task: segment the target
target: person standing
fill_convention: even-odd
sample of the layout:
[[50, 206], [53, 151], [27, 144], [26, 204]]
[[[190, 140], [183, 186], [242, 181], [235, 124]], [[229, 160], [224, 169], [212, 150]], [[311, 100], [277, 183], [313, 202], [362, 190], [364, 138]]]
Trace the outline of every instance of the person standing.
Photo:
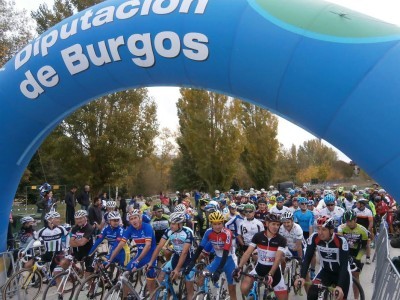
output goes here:
[[77, 200], [80, 205], [81, 205], [81, 209], [84, 210], [88, 211], [91, 200], [90, 190], [90, 186], [89, 185], [85, 185], [84, 187], [84, 191], [78, 196]]
[[98, 197], [94, 197], [92, 205], [90, 206], [88, 210], [88, 214], [89, 224], [93, 226], [95, 235], [99, 233], [100, 233], [103, 217], [101, 207], [102, 209], [102, 203], [100, 198]]
[[72, 186], [70, 190], [66, 195], [65, 199], [66, 207], [66, 223], [70, 224], [71, 225], [75, 225], [75, 218], [74, 218], [76, 202], [76, 196], [75, 194], [77, 190], [77, 188], [76, 186]]

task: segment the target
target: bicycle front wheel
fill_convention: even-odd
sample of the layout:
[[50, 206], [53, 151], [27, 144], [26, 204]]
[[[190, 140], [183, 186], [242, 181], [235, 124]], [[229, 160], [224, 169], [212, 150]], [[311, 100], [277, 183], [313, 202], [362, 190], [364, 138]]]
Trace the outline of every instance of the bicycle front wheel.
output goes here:
[[110, 289], [105, 296], [104, 300], [122, 300], [123, 298], [123, 291], [120, 283], [118, 283]]
[[33, 300], [37, 299], [42, 287], [42, 277], [39, 271], [37, 270], [33, 272], [32, 269], [22, 269], [9, 278], [3, 288], [2, 294], [3, 298], [8, 300], [12, 299], [19, 300]]
[[63, 300], [71, 300], [73, 297], [76, 285], [75, 279], [69, 271], [65, 271], [58, 274], [48, 283], [46, 288], [44, 291], [42, 299], [45, 300], [58, 300], [61, 295]]
[[74, 299], [77, 300], [88, 299], [101, 300], [105, 292], [106, 286], [105, 287], [106, 284], [103, 278], [100, 274], [93, 274], [86, 278], [77, 288]]
[[192, 299], [193, 300], [211, 300], [214, 298], [209, 294], [204, 292], [204, 291], [200, 291], [196, 293], [195, 294]]
[[349, 294], [347, 298], [347, 299], [351, 300], [356, 299], [361, 300], [365, 300], [365, 294], [363, 289], [361, 285], [357, 279], [353, 277], [352, 279], [353, 287], [353, 288], [349, 290]]
[[153, 292], [152, 292], [149, 298], [149, 299], [154, 300], [158, 300], [167, 299], [168, 297], [168, 292], [165, 287], [166, 286], [160, 286]]

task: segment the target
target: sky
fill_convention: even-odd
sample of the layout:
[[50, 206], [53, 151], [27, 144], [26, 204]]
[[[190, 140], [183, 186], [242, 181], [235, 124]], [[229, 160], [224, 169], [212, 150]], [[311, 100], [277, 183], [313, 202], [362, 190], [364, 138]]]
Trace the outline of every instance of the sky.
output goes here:
[[[330, 2], [338, 4], [385, 21], [394, 24], [400, 25], [400, 0], [327, 0]], [[178, 87], [154, 87], [149, 89], [149, 94], [155, 101], [157, 105], [157, 115], [160, 128], [166, 127], [174, 131], [178, 131], [178, 120], [176, 107], [176, 103], [180, 95]], [[278, 140], [286, 148], [290, 148], [293, 143], [297, 146], [302, 145], [304, 141], [316, 138], [316, 137], [294, 124], [278, 116], [279, 121], [278, 130]], [[18, 9], [25, 9], [29, 12], [38, 8], [41, 3], [46, 3], [51, 7], [55, 0], [15, 0]], [[339, 159], [349, 162], [351, 159], [327, 142], [322, 141], [327, 145], [333, 148], [338, 154]]]

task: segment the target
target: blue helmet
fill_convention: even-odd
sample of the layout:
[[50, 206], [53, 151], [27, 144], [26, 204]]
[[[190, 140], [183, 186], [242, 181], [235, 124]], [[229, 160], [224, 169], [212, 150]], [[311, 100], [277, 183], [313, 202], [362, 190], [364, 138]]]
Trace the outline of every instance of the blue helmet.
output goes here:
[[307, 203], [308, 202], [307, 198], [303, 197], [298, 197], [298, 203]]
[[278, 196], [276, 199], [277, 202], [283, 202], [284, 201], [284, 197], [282, 196]]
[[46, 183], [45, 183], [41, 185], [38, 190], [39, 190], [41, 196], [44, 197], [46, 193], [47, 193], [52, 190], [52, 188], [50, 184]]
[[292, 189], [289, 191], [289, 193], [291, 196], [295, 195], [296, 191]]
[[325, 204], [334, 204], [335, 202], [335, 196], [332, 194], [328, 194], [324, 196], [324, 200]]

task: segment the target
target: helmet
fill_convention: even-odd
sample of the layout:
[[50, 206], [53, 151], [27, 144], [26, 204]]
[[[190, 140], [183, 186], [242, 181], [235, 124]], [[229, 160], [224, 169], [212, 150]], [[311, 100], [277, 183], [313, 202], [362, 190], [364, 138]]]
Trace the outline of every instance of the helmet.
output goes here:
[[317, 226], [321, 226], [330, 229], [334, 229], [334, 219], [326, 216], [322, 216], [317, 219]]
[[138, 209], [133, 209], [132, 211], [127, 214], [127, 216], [128, 220], [131, 216], [140, 216], [141, 214], [140, 210]]
[[116, 211], [113, 211], [108, 214], [108, 219], [111, 220], [118, 220], [118, 219], [120, 220], [121, 218], [120, 213]]
[[212, 200], [208, 203], [211, 205], [215, 205], [213, 206], [218, 207], [218, 202], [214, 200]]
[[186, 212], [186, 206], [183, 204], [179, 204], [174, 208], [174, 212]]
[[272, 196], [268, 199], [271, 201], [276, 201], [277, 199], [277, 197], [276, 196]]
[[255, 211], [255, 206], [253, 204], [249, 203], [247, 204], [245, 204], [244, 209], [247, 210], [251, 210]]
[[295, 190], [291, 189], [289, 192], [289, 193], [292, 197], [296, 192]]
[[42, 184], [39, 188], [39, 191], [41, 196], [42, 196], [46, 195], [44, 194], [52, 190], [52, 188], [50, 184], [46, 183]]
[[210, 201], [208, 199], [202, 198], [199, 200], [200, 204], [201, 205], [206, 204]]
[[280, 221], [293, 220], [293, 213], [291, 211], [287, 211], [282, 214], [280, 219], [282, 220]]
[[243, 204], [241, 204], [237, 206], [237, 211], [242, 212], [240, 211], [244, 211], [244, 209], [245, 205]]
[[352, 185], [352, 186], [350, 190], [350, 191], [355, 192], [357, 189], [358, 188], [357, 185]]
[[117, 206], [115, 201], [107, 201], [106, 204], [106, 208], [115, 208]]
[[227, 203], [226, 198], [225, 200], [224, 198], [220, 200], [220, 204], [225, 205], [226, 205], [226, 201]]
[[273, 184], [272, 186], [271, 184], [269, 187], [270, 190], [273, 190], [274, 188]]
[[88, 214], [86, 210], [79, 210], [77, 211], [76, 211], [74, 216], [75, 218], [86, 217]]
[[173, 223], [183, 223], [185, 220], [185, 214], [181, 212], [173, 212], [170, 216], [170, 222]]
[[348, 201], [352, 201], [353, 199], [353, 194], [351, 193], [347, 193], [346, 192], [345, 197]]
[[334, 204], [335, 202], [335, 196], [329, 193], [330, 194], [326, 194], [324, 197], [324, 200], [325, 204]]
[[160, 204], [155, 204], [153, 207], [153, 211], [155, 211], [163, 209], [163, 206], [159, 203]]
[[22, 225], [28, 222], [34, 222], [34, 219], [30, 216], [26, 216], [22, 218], [21, 219], [20, 221]]
[[214, 212], [218, 210], [218, 206], [209, 203], [209, 204], [206, 205], [205, 210], [208, 212]]
[[298, 202], [301, 203], [307, 203], [308, 202], [307, 198], [303, 197], [298, 197]]
[[342, 193], [344, 191], [344, 187], [339, 187], [338, 189], [338, 193]]
[[281, 223], [281, 219], [279, 215], [270, 213], [266, 215], [265, 220], [269, 222], [277, 222]]
[[215, 194], [220, 194], [220, 191], [219, 190], [215, 190]]
[[357, 218], [357, 213], [352, 210], [348, 210], [343, 214], [342, 219], [343, 223], [347, 222], [345, 221], [349, 221], [353, 220]]
[[55, 218], [60, 218], [60, 214], [58, 212], [52, 211], [48, 213], [45, 216], [45, 220], [47, 220]]
[[307, 205], [310, 206], [314, 206], [314, 201], [312, 200], [308, 200]]
[[384, 193], [385, 193], [387, 192], [383, 189], [379, 189], [378, 192], [379, 194]]
[[225, 219], [221, 212], [219, 211], [215, 211], [210, 214], [208, 218], [210, 223], [224, 222], [225, 220]]
[[375, 202], [378, 202], [382, 200], [381, 196], [375, 196], [374, 199]]
[[237, 205], [233, 202], [231, 203], [230, 203], [228, 207], [231, 208], [236, 209], [237, 207]]
[[276, 199], [277, 202], [283, 202], [284, 201], [284, 197], [282, 196], [278, 196]]

